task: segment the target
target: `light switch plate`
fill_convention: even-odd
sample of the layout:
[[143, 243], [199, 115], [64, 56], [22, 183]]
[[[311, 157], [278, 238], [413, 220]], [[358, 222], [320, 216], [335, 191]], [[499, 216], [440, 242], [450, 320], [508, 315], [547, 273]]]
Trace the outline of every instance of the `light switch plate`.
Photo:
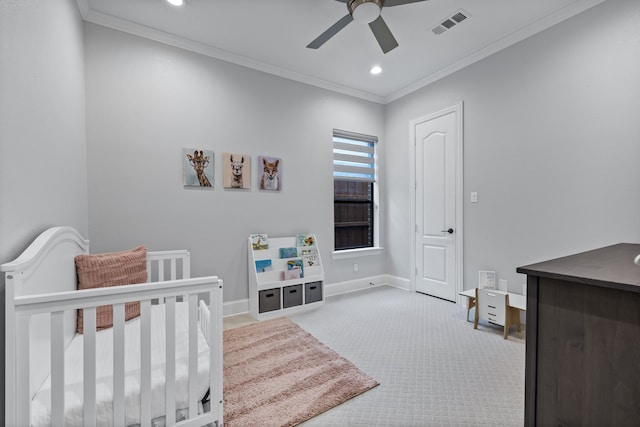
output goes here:
[[477, 203], [478, 201], [478, 193], [476, 192], [471, 192], [471, 197], [470, 195], [471, 201], [471, 203]]

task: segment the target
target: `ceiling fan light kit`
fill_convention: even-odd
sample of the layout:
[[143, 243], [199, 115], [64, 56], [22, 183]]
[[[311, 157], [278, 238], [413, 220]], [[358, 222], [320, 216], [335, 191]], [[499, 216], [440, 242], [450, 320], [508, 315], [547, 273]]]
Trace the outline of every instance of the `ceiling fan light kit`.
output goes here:
[[381, 14], [383, 8], [425, 1], [427, 0], [336, 0], [347, 4], [348, 14], [344, 16], [307, 45], [307, 48], [316, 49], [320, 47], [350, 23], [354, 20], [368, 24], [372, 32], [383, 52], [385, 54], [399, 45], [388, 27]]
[[350, 0], [347, 6], [350, 13], [355, 21], [368, 24], [377, 19], [381, 12], [382, 6], [382, 0]]

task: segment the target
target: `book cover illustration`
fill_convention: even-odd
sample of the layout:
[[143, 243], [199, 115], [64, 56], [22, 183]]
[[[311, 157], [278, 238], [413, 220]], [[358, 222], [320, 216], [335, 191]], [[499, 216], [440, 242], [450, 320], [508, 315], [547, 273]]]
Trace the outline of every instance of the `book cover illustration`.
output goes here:
[[280, 258], [294, 258], [298, 256], [296, 247], [283, 247], [279, 249]]
[[297, 237], [297, 246], [314, 246], [315, 244], [315, 238], [313, 234], [298, 234]]
[[283, 280], [291, 280], [300, 278], [301, 270], [297, 269], [293, 270], [284, 270], [283, 273]]
[[293, 259], [295, 260], [291, 260], [287, 261], [287, 270], [292, 271], [290, 270], [295, 270], [299, 271], [299, 276], [297, 277], [304, 278], [303, 261], [302, 259]]
[[269, 245], [268, 235], [266, 234], [253, 234], [249, 236], [251, 237], [250, 238], [253, 250], [263, 250], [268, 249]]
[[317, 256], [317, 249], [314, 247], [303, 247], [299, 249], [299, 252], [302, 257], [303, 256], [307, 255], [316, 254]]
[[304, 266], [311, 267], [317, 266], [320, 264], [320, 260], [317, 253], [309, 253], [311, 254], [306, 254], [302, 256]]
[[256, 267], [256, 271], [259, 273], [269, 271], [273, 270], [272, 269], [272, 262], [269, 258], [265, 260], [256, 260], [255, 263]]

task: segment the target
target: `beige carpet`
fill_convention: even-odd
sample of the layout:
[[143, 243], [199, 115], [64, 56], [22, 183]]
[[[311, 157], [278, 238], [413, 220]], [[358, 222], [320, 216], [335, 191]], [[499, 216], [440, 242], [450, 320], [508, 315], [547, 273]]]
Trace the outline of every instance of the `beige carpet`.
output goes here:
[[224, 331], [224, 422], [227, 427], [271, 426], [278, 427], [296, 425], [352, 398], [376, 386], [378, 382], [362, 372], [350, 362], [320, 342], [287, 318], [279, 318]]

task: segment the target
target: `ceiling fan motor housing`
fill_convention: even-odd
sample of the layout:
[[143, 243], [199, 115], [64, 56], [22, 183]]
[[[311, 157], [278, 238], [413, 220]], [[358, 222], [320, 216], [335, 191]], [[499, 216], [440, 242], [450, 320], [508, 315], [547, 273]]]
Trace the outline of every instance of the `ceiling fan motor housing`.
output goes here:
[[347, 4], [349, 12], [352, 15], [353, 19], [360, 22], [369, 23], [377, 19], [383, 6], [383, 0], [349, 0], [348, 4]]

